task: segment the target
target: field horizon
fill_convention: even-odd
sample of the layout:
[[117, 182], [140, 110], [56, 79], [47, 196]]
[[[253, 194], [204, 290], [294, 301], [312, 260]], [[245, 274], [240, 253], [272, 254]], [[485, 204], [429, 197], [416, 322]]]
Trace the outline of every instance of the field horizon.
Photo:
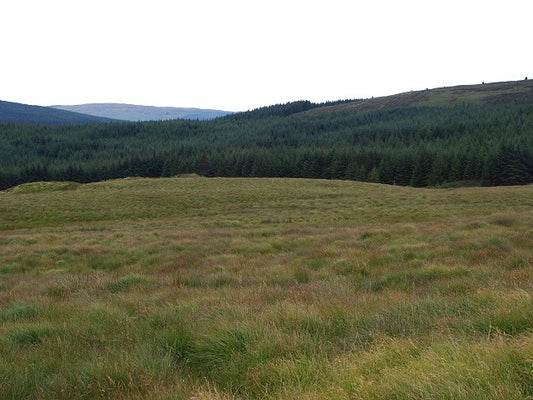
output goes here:
[[337, 180], [274, 178], [211, 178], [186, 176], [167, 178], [130, 178], [93, 183], [39, 182], [20, 185], [0, 194], [0, 398], [12, 399], [356, 399], [530, 399], [533, 395], [533, 185], [431, 189]]

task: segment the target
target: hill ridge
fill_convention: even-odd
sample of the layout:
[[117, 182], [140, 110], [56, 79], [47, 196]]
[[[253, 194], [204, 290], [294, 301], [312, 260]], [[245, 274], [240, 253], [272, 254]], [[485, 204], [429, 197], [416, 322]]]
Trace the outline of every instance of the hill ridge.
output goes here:
[[460, 102], [471, 103], [494, 103], [529, 99], [533, 99], [533, 80], [524, 79], [519, 81], [506, 81], [476, 84], [448, 86], [419, 90], [414, 90], [390, 95], [375, 97], [321, 107], [314, 108], [300, 113], [307, 115], [317, 115], [336, 112], [368, 111], [378, 109], [415, 106], [442, 106]]
[[64, 124], [96, 123], [99, 122], [113, 122], [113, 119], [84, 114], [82, 113], [39, 106], [0, 100], [0, 122], [23, 123], [32, 123], [49, 125]]
[[172, 107], [168, 106], [164, 107], [143, 105], [124, 103], [89, 103], [74, 105], [54, 105], [49, 107], [57, 109], [79, 112], [90, 115], [129, 121], [150, 121], [180, 119], [192, 119], [207, 120], [231, 114], [231, 112], [212, 109], [205, 109], [193, 107]]

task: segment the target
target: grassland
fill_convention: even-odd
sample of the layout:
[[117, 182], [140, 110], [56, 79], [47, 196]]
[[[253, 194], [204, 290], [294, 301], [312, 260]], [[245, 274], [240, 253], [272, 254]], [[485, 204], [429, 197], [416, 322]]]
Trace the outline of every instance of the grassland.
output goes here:
[[0, 399], [234, 399], [529, 399], [533, 394], [533, 186], [434, 190], [334, 181], [275, 179], [229, 179], [186, 177], [165, 179], [129, 179], [82, 185], [59, 183], [27, 184], [0, 195]]

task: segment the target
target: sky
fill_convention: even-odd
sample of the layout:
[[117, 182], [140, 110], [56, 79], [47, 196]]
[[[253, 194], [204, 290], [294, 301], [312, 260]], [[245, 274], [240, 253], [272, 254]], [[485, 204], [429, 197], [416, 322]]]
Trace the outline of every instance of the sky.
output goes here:
[[263, 106], [298, 100], [324, 101], [376, 97], [414, 90], [446, 86], [533, 78], [532, 24], [533, 4], [531, 0], [482, 1], [460, 0], [364, 0], [257, 0], [45, 0], [2, 0], [0, 7], [0, 100], [47, 106], [110, 102], [160, 106], [211, 108], [230, 111], [243, 111]]

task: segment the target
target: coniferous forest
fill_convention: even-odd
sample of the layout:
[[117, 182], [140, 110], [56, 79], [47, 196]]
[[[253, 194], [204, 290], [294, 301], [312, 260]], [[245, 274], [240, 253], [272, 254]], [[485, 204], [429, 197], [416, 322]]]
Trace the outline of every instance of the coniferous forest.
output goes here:
[[459, 100], [445, 102], [433, 101], [389, 104], [378, 107], [349, 107], [365, 101], [343, 101], [321, 104], [303, 101], [261, 108], [208, 121], [115, 122], [74, 125], [44, 125], [13, 123], [0, 123], [0, 190], [31, 181], [68, 181], [87, 182], [132, 176], [155, 177], [194, 173], [204, 176], [237, 177], [295, 177], [355, 180], [420, 187], [450, 185], [511, 185], [533, 183], [533, 98], [526, 96], [491, 96], [492, 101], [480, 97], [472, 101], [472, 92], [466, 101]]

